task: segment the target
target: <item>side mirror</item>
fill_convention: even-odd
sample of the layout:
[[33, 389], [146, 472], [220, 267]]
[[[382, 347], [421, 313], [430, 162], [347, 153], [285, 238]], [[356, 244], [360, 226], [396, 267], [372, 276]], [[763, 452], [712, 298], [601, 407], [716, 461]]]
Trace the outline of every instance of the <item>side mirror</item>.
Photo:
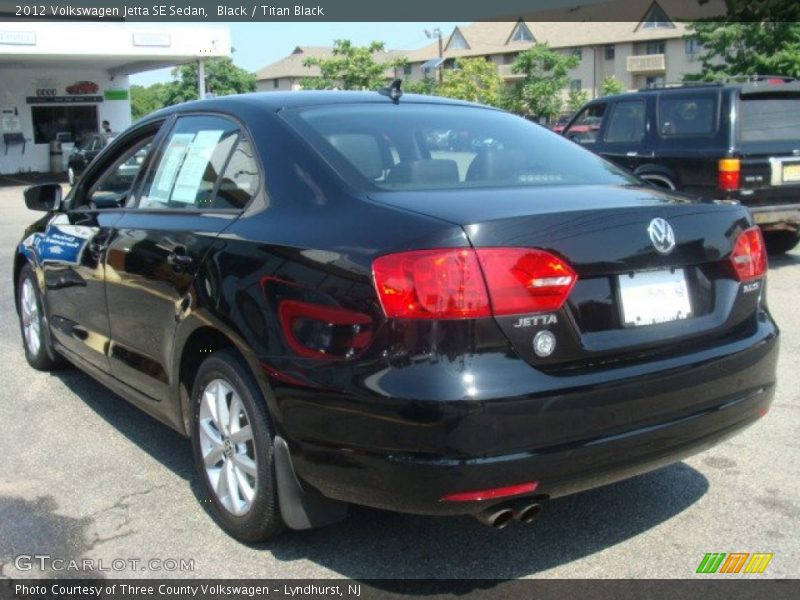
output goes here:
[[27, 208], [31, 210], [48, 212], [60, 208], [62, 197], [62, 189], [60, 184], [54, 183], [49, 183], [30, 186], [24, 192], [25, 201]]

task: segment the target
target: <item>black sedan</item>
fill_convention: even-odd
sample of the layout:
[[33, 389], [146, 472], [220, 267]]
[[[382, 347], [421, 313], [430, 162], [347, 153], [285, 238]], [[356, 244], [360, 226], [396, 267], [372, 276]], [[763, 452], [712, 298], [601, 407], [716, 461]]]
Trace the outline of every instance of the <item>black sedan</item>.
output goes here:
[[[494, 527], [533, 520], [548, 499], [619, 480], [681, 459], [729, 436], [766, 414], [774, 394], [779, 332], [766, 306], [766, 257], [762, 238], [746, 209], [732, 203], [701, 202], [649, 185], [543, 127], [498, 110], [444, 99], [363, 92], [303, 92], [243, 95], [184, 104], [155, 113], [120, 135], [102, 151], [64, 199], [57, 184], [28, 188], [27, 207], [47, 213], [28, 228], [18, 249], [13, 278], [27, 361], [36, 369], [51, 369], [66, 359], [128, 400], [190, 438], [206, 505], [224, 529], [241, 540], [262, 540], [282, 530], [326, 525], [344, 517], [348, 503], [429, 515], [469, 514]], [[458, 131], [470, 141], [452, 149], [432, 142], [440, 131]]]

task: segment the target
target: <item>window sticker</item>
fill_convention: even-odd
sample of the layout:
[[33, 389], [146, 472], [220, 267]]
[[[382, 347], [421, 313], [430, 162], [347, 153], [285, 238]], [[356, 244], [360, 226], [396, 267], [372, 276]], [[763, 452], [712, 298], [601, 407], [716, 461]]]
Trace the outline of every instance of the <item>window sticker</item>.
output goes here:
[[202, 184], [204, 175], [209, 164], [212, 155], [223, 134], [223, 130], [199, 131], [186, 149], [186, 154], [175, 182], [173, 193], [170, 201], [191, 204], [195, 203]]
[[180, 133], [173, 136], [164, 152], [164, 156], [161, 160], [147, 199], [153, 201], [164, 203], [169, 202], [172, 191], [178, 171], [182, 164], [188, 148], [195, 136], [193, 133]]

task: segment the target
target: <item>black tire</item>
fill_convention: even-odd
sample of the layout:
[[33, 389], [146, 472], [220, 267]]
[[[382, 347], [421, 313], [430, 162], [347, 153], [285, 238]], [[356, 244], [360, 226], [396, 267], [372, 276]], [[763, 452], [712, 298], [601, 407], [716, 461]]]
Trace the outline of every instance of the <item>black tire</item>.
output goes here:
[[[62, 366], [63, 360], [52, 348], [50, 342], [47, 318], [44, 312], [42, 299], [35, 274], [30, 265], [26, 264], [21, 270], [18, 282], [17, 292], [18, 296], [17, 301], [21, 336], [26, 358], [31, 367], [43, 371], [50, 371]], [[26, 310], [25, 302], [33, 302], [36, 311]], [[35, 325], [33, 329], [26, 330], [26, 324]]]
[[[231, 350], [222, 350], [214, 353], [200, 365], [192, 389], [192, 444], [194, 461], [203, 496], [202, 501], [218, 524], [233, 537], [243, 542], [260, 542], [279, 534], [285, 527], [280, 512], [274, 463], [273, 428], [264, 399], [248, 367], [237, 353]], [[223, 381], [238, 395], [245, 412], [244, 416], [252, 429], [252, 440], [247, 442], [247, 449], [252, 444], [256, 475], [253, 487], [255, 495], [246, 513], [238, 515], [227, 508], [217, 494], [206, 470], [201, 439], [201, 402], [207, 386], [219, 380]], [[243, 445], [233, 443], [222, 432], [221, 437], [230, 441], [225, 443], [226, 453], [220, 454], [220, 481], [223, 477], [225, 461], [232, 460], [228, 452]], [[228, 395], [227, 403], [231, 403], [232, 396]], [[236, 494], [240, 496], [241, 488], [237, 488]], [[229, 503], [232, 495], [228, 492]]]
[[800, 232], [782, 231], [768, 231], [764, 233], [765, 242], [769, 254], [780, 255], [787, 253], [797, 246], [800, 241]]

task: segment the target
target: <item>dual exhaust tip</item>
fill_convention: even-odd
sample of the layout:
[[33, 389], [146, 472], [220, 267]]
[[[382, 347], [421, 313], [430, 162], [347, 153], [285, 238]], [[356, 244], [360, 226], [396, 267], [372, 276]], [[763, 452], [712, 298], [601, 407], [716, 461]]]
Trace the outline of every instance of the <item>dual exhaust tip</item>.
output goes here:
[[502, 529], [511, 523], [512, 520], [516, 520], [524, 524], [530, 524], [534, 522], [542, 510], [542, 506], [541, 499], [532, 499], [528, 498], [500, 504], [485, 510], [475, 515], [480, 522], [495, 529]]

